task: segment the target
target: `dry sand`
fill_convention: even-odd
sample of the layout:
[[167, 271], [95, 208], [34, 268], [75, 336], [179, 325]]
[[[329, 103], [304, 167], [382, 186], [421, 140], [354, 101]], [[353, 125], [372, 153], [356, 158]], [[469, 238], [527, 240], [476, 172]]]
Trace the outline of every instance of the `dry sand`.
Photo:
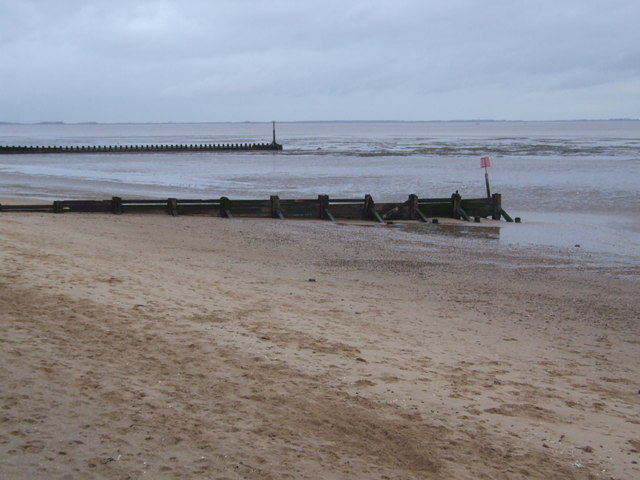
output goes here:
[[[640, 478], [640, 390], [639, 282], [607, 267], [587, 267], [579, 255], [549, 256], [487, 242], [480, 251], [461, 239], [409, 233], [399, 226], [371, 227], [314, 222], [161, 216], [1, 213], [0, 218], [0, 362], [0, 479], [150, 478], [155, 479], [519, 479]], [[628, 270], [638, 278], [638, 265]]]

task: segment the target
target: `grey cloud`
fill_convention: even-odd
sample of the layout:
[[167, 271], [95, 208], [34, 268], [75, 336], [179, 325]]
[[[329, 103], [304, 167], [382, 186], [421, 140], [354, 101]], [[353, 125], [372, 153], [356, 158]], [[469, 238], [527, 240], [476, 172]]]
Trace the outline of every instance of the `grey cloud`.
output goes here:
[[[603, 107], [600, 117], [637, 116], [638, 90], [628, 86], [639, 77], [640, 39], [634, 20], [640, 17], [640, 4], [633, 0], [500, 1], [443, 0], [437, 1], [384, 0], [357, 1], [229, 0], [45, 1], [23, 0], [19, 2], [0, 2], [0, 84], [6, 93], [0, 104], [3, 120], [38, 121], [45, 113], [68, 121], [261, 120], [304, 113], [304, 119], [347, 118], [445, 119], [478, 117], [525, 118], [545, 118], [540, 99], [559, 100], [551, 92], [575, 89], [583, 93], [568, 97], [562, 110], [569, 117], [582, 117], [594, 110], [581, 102], [593, 85]], [[558, 114], [550, 108], [548, 119]]]

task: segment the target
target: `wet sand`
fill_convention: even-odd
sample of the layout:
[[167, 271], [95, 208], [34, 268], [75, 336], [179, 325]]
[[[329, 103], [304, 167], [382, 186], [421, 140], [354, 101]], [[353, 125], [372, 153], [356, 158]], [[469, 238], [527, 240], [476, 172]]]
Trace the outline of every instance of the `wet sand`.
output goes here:
[[459, 240], [400, 228], [335, 225], [325, 222], [251, 220], [198, 217], [24, 214], [0, 214], [1, 392], [0, 477], [13, 479], [96, 478], [326, 479], [633, 478], [640, 476], [640, 359], [638, 265], [624, 269], [586, 263], [579, 255], [544, 255], [538, 250], [502, 246], [489, 241], [481, 251]]

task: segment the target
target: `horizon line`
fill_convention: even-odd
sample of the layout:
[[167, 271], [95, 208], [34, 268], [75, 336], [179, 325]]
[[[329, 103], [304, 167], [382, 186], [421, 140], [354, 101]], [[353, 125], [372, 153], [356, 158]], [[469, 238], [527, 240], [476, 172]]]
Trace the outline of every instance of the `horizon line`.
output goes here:
[[[542, 120], [527, 120], [519, 119], [515, 120], [501, 119], [465, 119], [443, 120], [275, 120], [276, 123], [285, 124], [330, 123], [557, 123], [580, 122], [629, 122], [640, 121], [640, 118], [602, 118], [598, 119], [582, 119], [556, 120], [552, 119]], [[110, 122], [90, 121], [85, 121], [69, 122], [61, 120], [55, 120], [53, 121], [19, 122], [15, 121], [0, 121], [0, 125], [151, 125], [170, 124], [182, 125], [195, 124], [265, 124], [272, 123], [274, 120], [216, 121], [115, 121]]]

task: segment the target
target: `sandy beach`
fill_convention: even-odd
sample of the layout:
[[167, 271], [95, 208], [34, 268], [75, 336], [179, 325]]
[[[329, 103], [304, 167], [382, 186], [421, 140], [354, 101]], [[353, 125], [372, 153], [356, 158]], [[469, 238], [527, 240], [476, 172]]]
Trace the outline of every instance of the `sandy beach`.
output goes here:
[[232, 219], [146, 215], [23, 214], [0, 213], [0, 382], [0, 477], [8, 479], [391, 479], [631, 479], [640, 477], [640, 320], [639, 265], [629, 265], [627, 270], [585, 263], [580, 253], [547, 255], [540, 251], [488, 243], [481, 250], [455, 238], [418, 235], [402, 226], [335, 225], [328, 222]]

